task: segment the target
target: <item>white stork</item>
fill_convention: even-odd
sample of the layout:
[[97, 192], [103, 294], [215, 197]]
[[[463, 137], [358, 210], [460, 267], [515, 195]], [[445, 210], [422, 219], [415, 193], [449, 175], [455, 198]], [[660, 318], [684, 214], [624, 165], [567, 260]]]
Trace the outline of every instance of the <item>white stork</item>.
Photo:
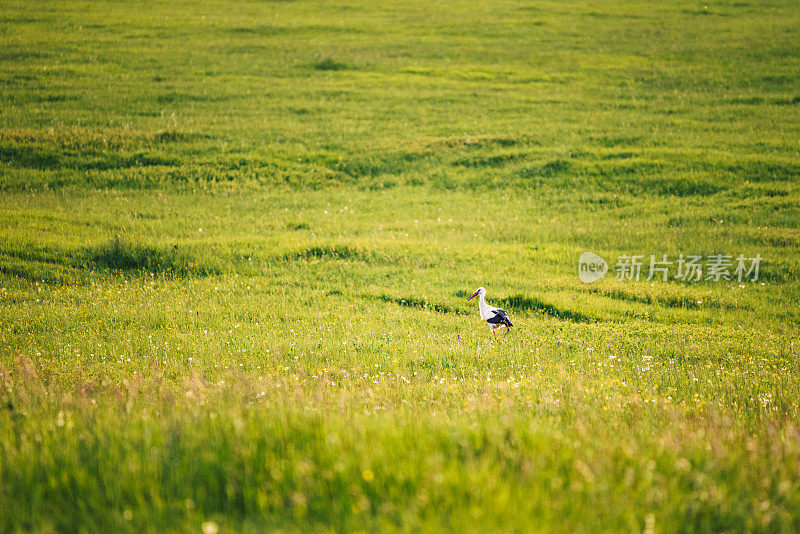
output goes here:
[[479, 287], [473, 295], [467, 301], [479, 295], [479, 310], [481, 318], [485, 320], [492, 329], [492, 332], [496, 340], [496, 335], [495, 330], [502, 326], [506, 326], [506, 332], [503, 334], [506, 335], [513, 324], [505, 310], [488, 305], [484, 299], [486, 291], [484, 287]]

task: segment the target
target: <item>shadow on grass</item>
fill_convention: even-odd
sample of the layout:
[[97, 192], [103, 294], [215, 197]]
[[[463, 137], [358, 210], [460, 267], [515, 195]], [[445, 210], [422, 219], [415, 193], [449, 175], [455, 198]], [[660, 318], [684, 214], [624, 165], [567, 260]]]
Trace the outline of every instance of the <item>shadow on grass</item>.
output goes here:
[[158, 247], [126, 242], [117, 238], [107, 243], [84, 251], [84, 266], [117, 271], [134, 272], [138, 271], [156, 274], [164, 274], [180, 276], [206, 276], [216, 274], [220, 274], [221, 270], [216, 266], [207, 264], [175, 245], [171, 247]]
[[0, 161], [15, 167], [42, 170], [74, 169], [81, 170], [101, 170], [124, 169], [139, 167], [168, 166], [176, 165], [176, 161], [143, 153], [124, 155], [116, 153], [86, 152], [63, 150], [51, 147], [16, 145], [0, 145]]
[[468, 311], [451, 307], [443, 304], [432, 303], [422, 298], [412, 297], [398, 298], [382, 294], [377, 296], [365, 295], [364, 298], [373, 298], [385, 302], [407, 307], [423, 309], [445, 314], [466, 315], [470, 314]]
[[559, 308], [552, 304], [544, 302], [534, 297], [529, 297], [519, 294], [511, 296], [503, 298], [498, 301], [500, 305], [508, 311], [535, 311], [559, 319], [579, 323], [590, 323], [597, 322], [600, 320], [573, 310]]
[[372, 258], [370, 254], [347, 245], [339, 246], [316, 246], [310, 247], [284, 255], [284, 260], [300, 260], [323, 259], [323, 258], [362, 261], [368, 261]]
[[97, 271], [107, 271], [115, 274], [134, 273], [181, 277], [199, 277], [219, 274], [223, 271], [218, 264], [196, 255], [193, 251], [174, 246], [153, 246], [129, 242], [117, 238], [99, 245], [70, 250], [59, 248], [20, 248], [0, 247], [0, 273], [31, 281], [39, 281], [51, 283], [83, 283], [91, 273]]

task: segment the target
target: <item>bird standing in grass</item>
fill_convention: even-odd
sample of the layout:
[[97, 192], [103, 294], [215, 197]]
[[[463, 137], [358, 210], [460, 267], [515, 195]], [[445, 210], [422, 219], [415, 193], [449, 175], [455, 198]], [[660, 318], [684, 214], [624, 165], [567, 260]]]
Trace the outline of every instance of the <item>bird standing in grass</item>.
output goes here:
[[506, 332], [503, 334], [506, 335], [513, 324], [505, 310], [488, 305], [485, 301], [485, 295], [486, 291], [484, 287], [479, 287], [475, 293], [467, 301], [479, 295], [479, 311], [481, 316], [488, 324], [492, 329], [493, 334], [496, 340], [496, 335], [495, 330], [502, 326], [506, 326]]

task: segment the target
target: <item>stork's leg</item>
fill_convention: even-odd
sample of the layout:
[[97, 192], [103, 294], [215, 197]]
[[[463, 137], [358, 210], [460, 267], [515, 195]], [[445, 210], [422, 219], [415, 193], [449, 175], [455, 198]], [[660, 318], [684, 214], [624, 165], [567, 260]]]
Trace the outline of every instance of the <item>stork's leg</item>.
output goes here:
[[492, 330], [493, 335], [495, 340], [497, 339], [496, 334], [496, 332], [494, 328]]
[[509, 331], [510, 330], [508, 326], [506, 326], [506, 331], [504, 332], [504, 336], [507, 335], [507, 334]]

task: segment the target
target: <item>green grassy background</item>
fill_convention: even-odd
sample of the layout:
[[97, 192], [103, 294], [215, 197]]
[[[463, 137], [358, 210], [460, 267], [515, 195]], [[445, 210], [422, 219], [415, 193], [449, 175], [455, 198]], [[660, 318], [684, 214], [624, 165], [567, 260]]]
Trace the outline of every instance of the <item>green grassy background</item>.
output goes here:
[[[796, 2], [323, 2], [299, 0], [255, 2], [0, 2], [0, 531], [495, 531], [792, 532], [800, 530], [800, 448], [798, 337], [800, 283], [800, 13]], [[759, 282], [579, 282], [576, 259], [588, 249], [612, 263], [621, 254], [761, 254]], [[516, 328], [496, 343], [466, 298], [480, 285], [511, 314]]]

